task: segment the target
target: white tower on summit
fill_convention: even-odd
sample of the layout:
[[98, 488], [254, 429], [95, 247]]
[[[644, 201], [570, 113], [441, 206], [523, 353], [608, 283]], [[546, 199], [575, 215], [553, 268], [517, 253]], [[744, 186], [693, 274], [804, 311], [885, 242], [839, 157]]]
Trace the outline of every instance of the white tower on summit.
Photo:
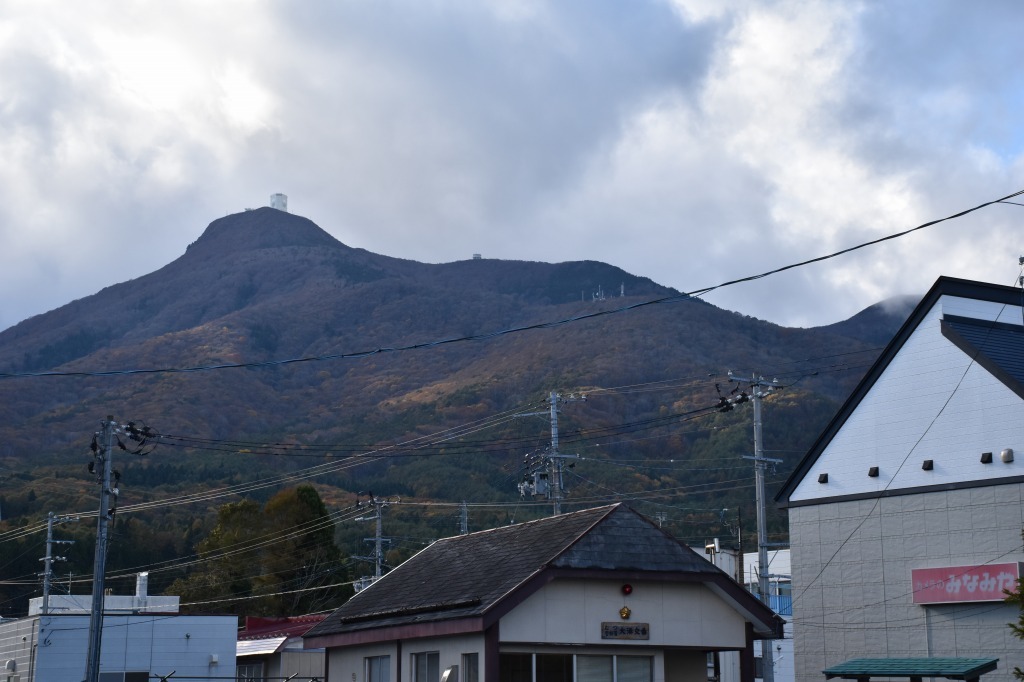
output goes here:
[[288, 211], [287, 206], [287, 196], [282, 193], [275, 193], [270, 196], [270, 207], [276, 209], [286, 212]]

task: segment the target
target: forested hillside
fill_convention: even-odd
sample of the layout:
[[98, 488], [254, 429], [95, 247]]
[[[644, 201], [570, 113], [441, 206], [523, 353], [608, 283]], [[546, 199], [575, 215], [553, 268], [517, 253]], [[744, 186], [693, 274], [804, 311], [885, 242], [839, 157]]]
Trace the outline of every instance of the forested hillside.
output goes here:
[[[344, 246], [308, 220], [267, 208], [217, 219], [179, 258], [149, 275], [108, 288], [0, 333], [0, 547], [0, 615], [23, 613], [26, 598], [37, 593], [45, 514], [95, 514], [97, 483], [87, 471], [90, 439], [105, 415], [146, 424], [160, 435], [142, 455], [116, 450], [120, 492], [108, 567], [116, 590], [136, 571], [149, 568], [153, 592], [197, 584], [197, 572], [210, 565], [214, 531], [230, 511], [252, 514], [301, 485], [312, 485], [330, 517], [347, 580], [373, 571], [365, 560], [374, 526], [356, 500], [387, 500], [383, 521], [388, 563], [397, 563], [434, 538], [458, 532], [463, 519], [472, 531], [551, 512], [549, 501], [521, 496], [519, 485], [550, 448], [549, 394], [587, 398], [561, 404], [558, 416], [559, 452], [579, 456], [565, 472], [567, 509], [625, 499], [684, 539], [736, 538], [740, 520], [752, 547], [753, 503], [752, 431], [749, 404], [720, 413], [720, 398], [744, 387], [727, 376], [778, 378], [784, 387], [765, 401], [765, 448], [782, 462], [769, 478], [769, 487], [783, 479], [906, 315], [907, 309], [866, 311], [854, 324], [826, 329], [790, 329], [722, 310], [606, 264], [590, 262], [552, 264], [481, 259], [433, 265], [395, 259]], [[74, 592], [88, 592], [95, 517], [59, 525], [60, 536], [77, 539], [60, 570]], [[777, 541], [785, 538], [785, 518], [773, 510], [770, 530]], [[273, 572], [254, 559], [250, 579]]]

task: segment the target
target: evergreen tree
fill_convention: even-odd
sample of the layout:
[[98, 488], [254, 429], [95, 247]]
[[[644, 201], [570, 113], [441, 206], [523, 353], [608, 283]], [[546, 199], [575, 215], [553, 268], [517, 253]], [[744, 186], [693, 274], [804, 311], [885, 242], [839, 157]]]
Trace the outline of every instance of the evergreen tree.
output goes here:
[[249, 499], [219, 507], [216, 527], [197, 547], [201, 561], [190, 575], [173, 583], [167, 593], [180, 595], [187, 611], [193, 612], [233, 610], [240, 615], [293, 616], [333, 608], [344, 602], [351, 593], [341, 551], [334, 542], [334, 524], [315, 487], [305, 485], [279, 492], [262, 507]]

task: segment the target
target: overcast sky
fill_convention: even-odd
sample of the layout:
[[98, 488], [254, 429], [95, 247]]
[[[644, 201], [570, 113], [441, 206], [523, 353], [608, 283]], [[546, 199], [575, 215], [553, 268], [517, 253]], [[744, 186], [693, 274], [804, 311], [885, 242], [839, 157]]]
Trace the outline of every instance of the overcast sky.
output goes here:
[[[5, 0], [0, 9], [0, 328], [156, 269], [177, 258], [213, 219], [268, 203], [270, 193], [287, 193], [291, 212], [308, 217], [344, 243], [382, 254], [438, 264], [472, 257], [545, 261], [600, 260], [685, 292], [838, 250], [1024, 189], [1024, 4], [1015, 0], [968, 3], [937, 0], [894, 2], [722, 0], [534, 0], [190, 1], [164, 2]], [[889, 295], [924, 292], [940, 274], [1013, 285], [1024, 248], [1024, 206], [1002, 205], [847, 256], [708, 295], [715, 305], [782, 324], [800, 327], [835, 322]]]

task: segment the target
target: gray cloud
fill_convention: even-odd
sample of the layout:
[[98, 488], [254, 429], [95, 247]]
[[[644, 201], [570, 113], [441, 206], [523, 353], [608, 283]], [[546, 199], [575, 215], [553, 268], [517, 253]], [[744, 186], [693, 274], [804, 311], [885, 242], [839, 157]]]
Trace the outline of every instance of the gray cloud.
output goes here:
[[[537, 260], [599, 259], [686, 291], [852, 246], [1005, 194], [1021, 186], [1024, 136], [1016, 122], [1024, 90], [1015, 69], [1024, 51], [1013, 32], [1024, 12], [1016, 3], [989, 3], [974, 13], [953, 2], [856, 5], [843, 2], [568, 2], [436, 2], [182, 3], [150, 9], [102, 1], [82, 10], [47, 1], [0, 10], [0, 170], [0, 286], [5, 293], [0, 328], [175, 259], [213, 218], [264, 203], [275, 190], [289, 193], [290, 206], [350, 245], [431, 263], [458, 260], [480, 251], [489, 257]], [[805, 325], [835, 322], [888, 295], [923, 292], [941, 273], [1011, 283], [1016, 275], [1018, 207], [1001, 207], [852, 255], [708, 296], [717, 305], [785, 324]]]

